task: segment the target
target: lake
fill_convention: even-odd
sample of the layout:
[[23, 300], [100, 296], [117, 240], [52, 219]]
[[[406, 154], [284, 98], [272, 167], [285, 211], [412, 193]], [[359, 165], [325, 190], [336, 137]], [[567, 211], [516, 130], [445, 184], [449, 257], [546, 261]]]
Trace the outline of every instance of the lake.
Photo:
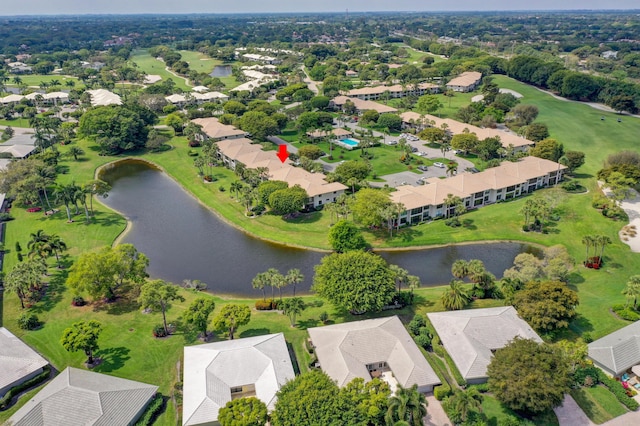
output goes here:
[[[105, 167], [100, 176], [114, 188], [102, 202], [125, 215], [132, 224], [130, 231], [123, 237], [122, 242], [133, 244], [150, 258], [149, 275], [179, 284], [185, 279], [198, 279], [208, 284], [209, 291], [218, 294], [257, 297], [262, 293], [252, 288], [251, 281], [256, 274], [273, 267], [284, 273], [291, 268], [299, 268], [307, 279], [297, 287], [297, 292], [308, 293], [312, 283], [314, 265], [318, 264], [325, 253], [288, 247], [263, 241], [248, 235], [226, 223], [195, 199], [170, 177], [148, 163], [137, 160], [124, 160]], [[517, 254], [537, 250], [528, 245], [519, 243], [502, 242], [482, 244], [456, 245], [418, 250], [380, 252], [381, 256], [420, 277], [424, 286], [447, 284], [452, 277], [450, 273], [451, 264], [458, 259], [481, 259], [492, 273], [499, 277], [505, 269], [509, 268]]]
[[227, 77], [231, 75], [232, 73], [232, 66], [230, 65], [217, 65], [209, 75], [213, 77]]

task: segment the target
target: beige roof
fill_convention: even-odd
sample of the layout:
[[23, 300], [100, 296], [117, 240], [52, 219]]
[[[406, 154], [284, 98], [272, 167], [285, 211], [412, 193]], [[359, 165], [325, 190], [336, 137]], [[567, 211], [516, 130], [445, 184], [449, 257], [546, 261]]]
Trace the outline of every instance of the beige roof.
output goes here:
[[416, 383], [419, 387], [432, 386], [441, 382], [397, 316], [385, 318], [372, 319], [307, 329], [312, 341], [322, 369], [326, 373], [342, 387], [355, 378], [360, 377], [367, 381], [372, 380], [366, 365], [377, 363], [387, 362], [396, 380], [404, 387], [409, 387]]
[[[331, 133], [338, 137], [345, 136], [349, 136], [354, 135], [352, 131], [341, 128], [335, 128], [331, 130]], [[320, 129], [317, 129], [312, 132], [307, 132], [307, 136], [311, 137], [312, 138], [321, 138], [325, 136], [326, 136], [326, 132]]]
[[512, 306], [431, 313], [427, 314], [443, 345], [466, 380], [486, 378], [486, 371], [492, 356], [492, 352], [505, 346], [516, 337], [534, 340], [539, 343], [543, 341], [530, 326], [518, 316], [517, 312]]
[[451, 80], [447, 84], [447, 86], [454, 86], [467, 87], [478, 83], [482, 78], [482, 74], [479, 72], [472, 71], [470, 72], [464, 72], [457, 77]]
[[[0, 327], [0, 389], [7, 387], [19, 382], [24, 378], [46, 366], [48, 363], [44, 358], [4, 327]], [[0, 396], [4, 396], [1, 392]]]
[[122, 103], [120, 96], [116, 94], [105, 89], [97, 89], [95, 90], [87, 90], [86, 92], [90, 94], [91, 98], [91, 102], [92, 106], [102, 106], [115, 104], [116, 105], [121, 105]]
[[63, 371], [11, 417], [8, 423], [17, 426], [108, 426], [132, 424], [140, 415], [157, 390], [156, 386], [69, 367]]
[[363, 100], [357, 98], [353, 98], [345, 96], [338, 96], [333, 99], [333, 103], [338, 106], [344, 105], [347, 101], [351, 101], [359, 111], [374, 110], [380, 113], [393, 113], [399, 111], [396, 109], [373, 101]]
[[[387, 91], [391, 93], [399, 93], [413, 90], [412, 89], [412, 86], [404, 86], [397, 84], [399, 85], [385, 86], [363, 87], [364, 88], [352, 89], [346, 94], [351, 97], [361, 95], [371, 95], [382, 94]], [[440, 86], [430, 83], [420, 83], [418, 86], [419, 89], [428, 90], [437, 88]]]
[[5, 97], [1, 98], [0, 99], [0, 103], [6, 104], [7, 103], [11, 103], [20, 102], [24, 97], [24, 96], [16, 94], [12, 94]]
[[228, 138], [234, 136], [245, 136], [246, 132], [238, 129], [233, 126], [220, 123], [217, 118], [213, 117], [207, 118], [200, 118], [192, 120], [192, 122], [201, 125], [203, 130], [210, 138], [215, 140], [219, 139]]
[[256, 397], [266, 404], [270, 411], [274, 408], [277, 391], [287, 382], [295, 378], [293, 368], [283, 333], [279, 333], [187, 347], [184, 348], [184, 399], [182, 425], [212, 425], [217, 420], [219, 409], [232, 400], [231, 387], [254, 385]]

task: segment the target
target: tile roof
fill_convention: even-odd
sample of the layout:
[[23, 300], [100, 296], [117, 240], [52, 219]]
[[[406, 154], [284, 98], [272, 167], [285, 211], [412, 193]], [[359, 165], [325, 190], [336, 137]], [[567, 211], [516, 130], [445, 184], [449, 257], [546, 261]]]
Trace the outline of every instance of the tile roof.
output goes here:
[[0, 327], [0, 389], [4, 388], [22, 380], [22, 379], [46, 366], [48, 362], [34, 350], [4, 327]]
[[201, 125], [203, 130], [210, 138], [215, 140], [224, 138], [228, 138], [234, 136], [244, 136], [247, 134], [242, 130], [238, 129], [233, 126], [220, 123], [217, 118], [213, 117], [207, 118], [200, 118], [192, 120], [193, 123]]
[[117, 105], [121, 105], [122, 103], [120, 96], [116, 94], [105, 89], [97, 89], [95, 90], [87, 90], [86, 93], [89, 93], [91, 97], [91, 102], [92, 106], [102, 106], [114, 104]]
[[[403, 87], [402, 85], [398, 84], [397, 85], [387, 86], [383, 86], [365, 87], [351, 90], [347, 92], [347, 96], [352, 97], [360, 95], [380, 95], [386, 92], [394, 93], [401, 92], [412, 92], [412, 86], [407, 86]], [[419, 89], [425, 90], [429, 90], [438, 88], [440, 86], [430, 83], [420, 83], [418, 86]]]
[[456, 86], [467, 87], [478, 83], [482, 78], [482, 74], [479, 72], [470, 71], [472, 72], [464, 72], [457, 77], [451, 80], [447, 84], [447, 86]]
[[219, 342], [188, 347], [184, 347], [184, 386], [183, 425], [211, 424], [217, 420], [219, 409], [231, 400], [231, 387], [255, 385], [256, 397], [265, 403], [270, 411], [274, 408], [276, 393], [287, 381], [292, 380], [295, 376], [284, 336], [282, 333]]
[[11, 417], [10, 422], [13, 426], [110, 426], [131, 424], [140, 414], [154, 395], [159, 387], [134, 381], [69, 367], [63, 371]]
[[332, 100], [335, 105], [340, 106], [344, 105], [347, 101], [351, 101], [355, 105], [356, 109], [361, 111], [370, 110], [374, 110], [380, 113], [394, 113], [398, 111], [398, 110], [392, 107], [372, 101], [364, 100], [359, 99], [345, 96], [337, 96]]
[[629, 325], [588, 344], [588, 351], [589, 357], [615, 374], [620, 374], [631, 367], [640, 363], [640, 320]]
[[517, 336], [541, 342], [543, 341], [532, 328], [523, 320], [519, 317], [517, 311], [511, 306], [503, 307], [429, 313], [427, 315], [439, 336], [443, 345], [453, 360], [465, 380], [486, 378], [486, 370], [491, 360], [492, 352], [503, 347]]
[[322, 369], [342, 387], [355, 378], [360, 377], [367, 381], [372, 380], [366, 365], [387, 362], [396, 380], [404, 387], [409, 387], [416, 383], [419, 387], [440, 384], [439, 379], [396, 315], [388, 318], [370, 319], [307, 329], [312, 341]]

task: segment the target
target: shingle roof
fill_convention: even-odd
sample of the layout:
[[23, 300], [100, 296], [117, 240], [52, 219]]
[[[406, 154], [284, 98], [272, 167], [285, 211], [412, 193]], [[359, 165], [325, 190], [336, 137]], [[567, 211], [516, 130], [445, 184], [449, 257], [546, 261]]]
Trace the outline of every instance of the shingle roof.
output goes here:
[[307, 329], [312, 341], [322, 369], [342, 387], [356, 377], [360, 377], [367, 381], [372, 380], [366, 365], [386, 361], [397, 381], [404, 387], [433, 385], [440, 383], [439, 379], [406, 330], [397, 316], [385, 318], [364, 320]]
[[517, 336], [541, 342], [543, 341], [528, 324], [518, 316], [517, 311], [511, 306], [503, 307], [429, 313], [427, 315], [439, 336], [443, 345], [453, 360], [465, 380], [486, 378], [486, 370], [492, 356], [492, 351], [503, 347]]
[[213, 117], [208, 118], [200, 118], [192, 120], [195, 124], [198, 124], [202, 126], [202, 130], [211, 138], [215, 140], [218, 139], [227, 138], [233, 136], [245, 136], [247, 133], [230, 125], [226, 125], [219, 122], [217, 118]]
[[69, 367], [63, 371], [11, 417], [10, 422], [13, 426], [73, 426], [78, 425], [105, 426], [128, 425], [138, 416], [156, 392], [158, 387], [138, 382]]
[[388, 106], [377, 102], [344, 96], [337, 96], [332, 100], [335, 105], [340, 106], [344, 105], [347, 101], [351, 101], [354, 105], [359, 111], [374, 110], [380, 113], [394, 113], [398, 111], [397, 109]]
[[46, 360], [22, 341], [5, 328], [1, 326], [0, 331], [0, 390], [19, 381], [37, 371], [48, 364]]
[[253, 384], [255, 387], [256, 397], [265, 403], [270, 410], [274, 408], [276, 392], [288, 381], [292, 380], [295, 376], [283, 333], [267, 335], [187, 347], [184, 348], [184, 386], [183, 425], [210, 424], [217, 420], [219, 409], [231, 400], [231, 388]]
[[631, 367], [640, 363], [640, 321], [637, 321], [627, 326], [588, 344], [588, 349], [589, 357], [615, 374], [619, 374]]

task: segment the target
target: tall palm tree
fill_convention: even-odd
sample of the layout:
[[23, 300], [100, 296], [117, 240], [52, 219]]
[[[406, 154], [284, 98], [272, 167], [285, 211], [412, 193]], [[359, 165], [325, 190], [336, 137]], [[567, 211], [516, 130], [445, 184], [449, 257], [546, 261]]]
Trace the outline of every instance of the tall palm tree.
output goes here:
[[30, 239], [27, 245], [29, 252], [28, 254], [30, 258], [38, 257], [42, 259], [46, 259], [50, 254], [52, 252], [50, 244], [51, 237], [44, 232], [45, 231], [41, 229], [33, 233], [30, 234]]
[[64, 203], [69, 223], [73, 221], [71, 216], [70, 205], [73, 201], [75, 196], [75, 184], [60, 184], [54, 189], [54, 194], [57, 200]]
[[463, 279], [468, 273], [468, 262], [462, 259], [458, 259], [452, 264], [451, 271], [452, 275], [457, 279]]
[[419, 277], [414, 275], [409, 275], [408, 278], [408, 286], [411, 292], [412, 293], [413, 293], [415, 289], [419, 288], [421, 285], [421, 281]]
[[456, 174], [457, 172], [458, 167], [457, 163], [453, 162], [449, 162], [447, 165], [446, 175], [452, 176]]
[[443, 293], [441, 297], [441, 302], [444, 308], [448, 310], [461, 310], [466, 306], [470, 299], [467, 290], [463, 286], [463, 282], [459, 280], [452, 280], [450, 283], [450, 288]]
[[400, 292], [403, 283], [408, 283], [409, 275], [407, 270], [395, 264], [391, 264], [389, 267], [392, 273], [397, 287], [397, 291]]
[[84, 155], [85, 153], [83, 149], [77, 146], [71, 146], [67, 152], [67, 155], [69, 155], [73, 157], [75, 161], [78, 161], [78, 157]]
[[260, 273], [259, 273], [253, 278], [252, 282], [252, 286], [254, 289], [258, 289], [262, 291], [263, 297], [263, 301], [266, 301], [265, 288], [265, 286], [269, 283], [269, 279], [267, 273], [263, 272], [262, 272]]
[[268, 279], [268, 283], [271, 287], [272, 291], [272, 300], [276, 299], [275, 298], [275, 288], [277, 288], [281, 291], [282, 286], [281, 281], [284, 281], [284, 277], [282, 275], [277, 269], [273, 268], [269, 268], [266, 272]]
[[465, 391], [457, 391], [447, 400], [446, 404], [458, 415], [460, 420], [464, 423], [468, 418], [469, 412], [472, 411], [477, 410], [481, 411], [482, 407], [482, 396], [476, 388], [471, 388]]
[[587, 235], [582, 238], [582, 242], [586, 247], [586, 262], [588, 262], [590, 257], [590, 248], [594, 246], [595, 240], [594, 236], [590, 235]]
[[285, 279], [287, 283], [293, 286], [293, 296], [295, 299], [296, 291], [296, 285], [304, 281], [304, 276], [299, 269], [295, 268], [289, 270], [285, 276]]
[[55, 256], [58, 268], [61, 268], [59, 253], [67, 250], [67, 246], [65, 242], [56, 234], [52, 234], [49, 241], [49, 245]]
[[482, 277], [486, 272], [485, 264], [480, 260], [476, 259], [473, 259], [468, 262], [467, 267], [467, 274], [472, 282], [476, 283], [480, 281]]
[[395, 425], [399, 422], [405, 421], [412, 426], [423, 426], [423, 419], [427, 414], [427, 404], [426, 397], [418, 391], [417, 386], [415, 384], [410, 388], [405, 388], [399, 385], [394, 395], [389, 400], [387, 412], [385, 416], [385, 422], [387, 426]]
[[89, 182], [84, 185], [84, 190], [91, 194], [90, 201], [90, 206], [91, 216], [94, 213], [93, 208], [93, 196], [98, 195], [104, 197], [102, 198], [107, 198], [110, 190], [111, 190], [111, 186], [106, 182], [99, 179], [96, 179]]
[[599, 263], [602, 263], [605, 246], [611, 244], [612, 242], [611, 238], [605, 235], [599, 235], [595, 238], [597, 246], [600, 249], [599, 254], [596, 255], [599, 257]]
[[626, 284], [625, 288], [622, 292], [623, 295], [627, 296], [628, 304], [631, 299], [633, 299], [633, 304], [634, 310], [637, 306], [637, 299], [640, 295], [640, 275], [635, 275], [630, 277]]

